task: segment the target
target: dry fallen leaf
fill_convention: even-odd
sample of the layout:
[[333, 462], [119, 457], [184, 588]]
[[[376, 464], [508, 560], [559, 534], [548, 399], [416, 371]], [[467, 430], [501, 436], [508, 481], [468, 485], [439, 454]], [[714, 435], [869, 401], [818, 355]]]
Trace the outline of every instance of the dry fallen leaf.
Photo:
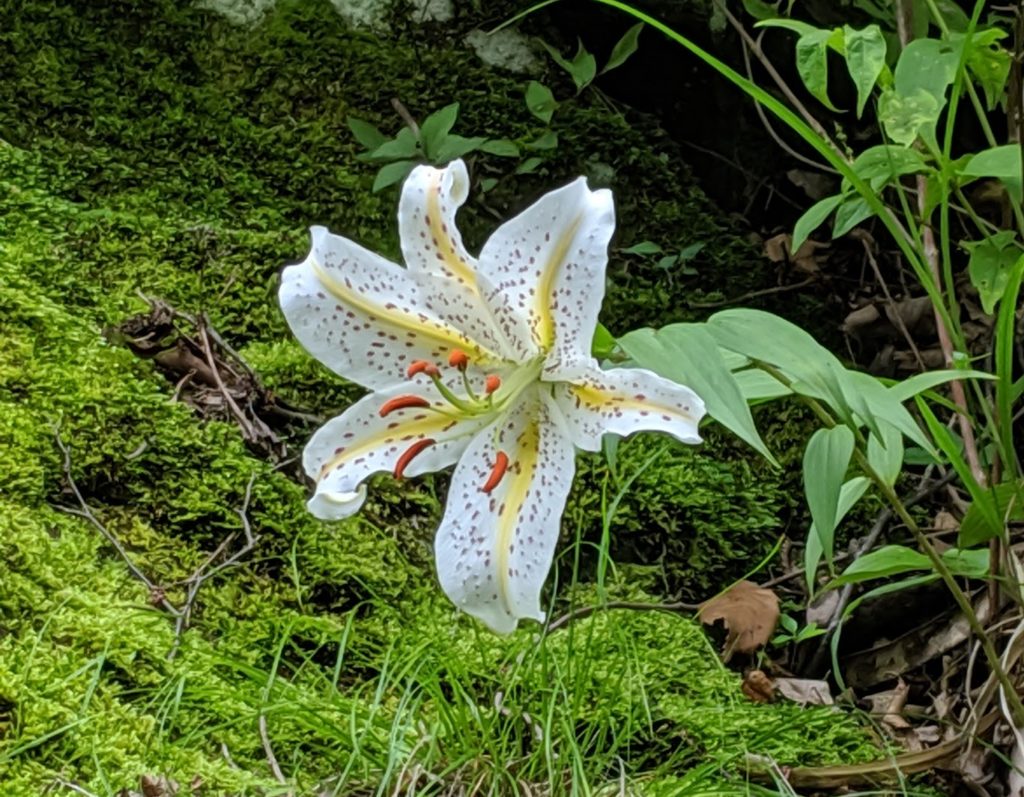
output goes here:
[[780, 695], [789, 700], [802, 706], [813, 705], [835, 705], [828, 683], [822, 680], [794, 678], [783, 678], [776, 678], [775, 687]]
[[725, 591], [701, 605], [698, 615], [702, 623], [709, 625], [721, 620], [728, 633], [723, 653], [724, 660], [728, 661], [734, 653], [750, 653], [768, 642], [779, 618], [778, 599], [774, 592], [749, 581], [740, 581]]
[[755, 669], [748, 672], [744, 677], [741, 687], [742, 691], [752, 702], [759, 703], [767, 703], [771, 702], [774, 696], [774, 686], [771, 680], [763, 671]]

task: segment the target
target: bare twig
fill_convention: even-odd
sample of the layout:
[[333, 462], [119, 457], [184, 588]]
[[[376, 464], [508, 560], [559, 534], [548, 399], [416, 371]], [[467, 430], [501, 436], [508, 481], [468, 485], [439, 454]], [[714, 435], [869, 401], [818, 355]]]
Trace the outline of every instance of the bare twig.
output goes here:
[[78, 502], [81, 509], [75, 509], [58, 505], [55, 506], [60, 511], [86, 519], [94, 526], [114, 549], [126, 564], [132, 576], [145, 585], [149, 589], [152, 601], [174, 616], [180, 616], [180, 610], [168, 601], [161, 588], [146, 575], [135, 563], [117, 538], [98, 518], [93, 512], [86, 501], [72, 475], [70, 449], [63, 441], [59, 429], [55, 427], [54, 432], [56, 443], [63, 456], [63, 470], [66, 481]]
[[811, 285], [818, 280], [814, 277], [810, 277], [797, 283], [753, 291], [730, 299], [707, 303], [691, 302], [687, 303], [690, 308], [707, 309], [729, 306], [747, 301], [754, 298], [793, 291]]
[[259, 732], [262, 744], [269, 766], [274, 777], [279, 783], [286, 784], [287, 781], [279, 765], [270, 741], [267, 729], [266, 715], [261, 712], [258, 720]]
[[257, 433], [250, 421], [237, 404], [225, 385], [214, 360], [211, 344], [204, 324], [200, 324], [198, 330], [202, 343], [203, 354], [210, 368], [217, 387], [224, 398], [226, 403], [242, 429], [243, 433], [248, 440], [257, 440]]

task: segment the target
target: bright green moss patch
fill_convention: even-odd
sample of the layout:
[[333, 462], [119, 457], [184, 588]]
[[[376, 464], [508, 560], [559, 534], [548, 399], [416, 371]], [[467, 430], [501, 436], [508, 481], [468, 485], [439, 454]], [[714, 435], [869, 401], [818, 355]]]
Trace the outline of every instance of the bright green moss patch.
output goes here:
[[[258, 728], [261, 714], [282, 769], [299, 793], [360, 794], [407, 784], [413, 771], [434, 784], [492, 784], [497, 795], [522, 780], [562, 794], [571, 782], [599, 786], [623, 776], [645, 787], [688, 771], [708, 788], [742, 788], [742, 758], [748, 750], [786, 763], [859, 760], [873, 755], [867, 734], [843, 713], [750, 705], [692, 622], [676, 617], [614, 613], [593, 616], [541, 641], [533, 625], [508, 638], [493, 637], [453, 611], [433, 581], [431, 540], [442, 511], [446, 477], [398, 483], [385, 474], [372, 480], [367, 506], [357, 519], [327, 526], [309, 516], [294, 460], [317, 421], [343, 409], [361, 392], [315, 363], [289, 338], [275, 301], [278, 270], [305, 252], [308, 224], [322, 223], [396, 257], [394, 192], [370, 193], [374, 168], [360, 162], [344, 119], [353, 113], [395, 130], [389, 100], [399, 95], [419, 117], [457, 98], [462, 104], [458, 132], [526, 140], [540, 132], [523, 105], [518, 79], [487, 71], [440, 28], [411, 31], [396, 23], [391, 42], [348, 31], [328, 3], [283, 3], [253, 30], [235, 28], [212, 14], [169, 1], [25, 5], [0, 28], [0, 187], [6, 198], [0, 225], [0, 548], [0, 779], [6, 795], [37, 795], [62, 777], [102, 795], [137, 786], [141, 775], [164, 775], [219, 795], [279, 793]], [[614, 493], [659, 450], [618, 506], [611, 528], [620, 577], [604, 585], [611, 597], [657, 600], [665, 585], [705, 598], [774, 542], [790, 487], [742, 450], [713, 436], [705, 451], [685, 451], [650, 437], [622, 444], [615, 475], [597, 457], [584, 460], [567, 516], [556, 609], [602, 600], [590, 581], [601, 527], [600, 490]], [[559, 146], [533, 175], [515, 175], [512, 162], [476, 157], [472, 173], [499, 179], [482, 201], [478, 192], [460, 217], [472, 243], [544, 189], [579, 172], [615, 189], [623, 245], [650, 238], [666, 248], [706, 242], [695, 284], [667, 280], [654, 266], [613, 252], [607, 322], [616, 329], [686, 317], [682, 300], [696, 285], [749, 287], [748, 250], [675, 164], [670, 143], [644, 119], [628, 120], [583, 98], [558, 113]], [[250, 448], [226, 413], [209, 418], [175, 397], [174, 379], [118, 342], [117, 326], [148, 309], [139, 292], [194, 314], [205, 312], [274, 394], [296, 411], [276, 427], [290, 449], [274, 463]], [[70, 449], [70, 474], [98, 518], [173, 605], [183, 606], [189, 577], [230, 537], [221, 561], [244, 540], [242, 511], [258, 541], [253, 550], [203, 584], [184, 635], [90, 523], [63, 510], [77, 510], [56, 435]]]

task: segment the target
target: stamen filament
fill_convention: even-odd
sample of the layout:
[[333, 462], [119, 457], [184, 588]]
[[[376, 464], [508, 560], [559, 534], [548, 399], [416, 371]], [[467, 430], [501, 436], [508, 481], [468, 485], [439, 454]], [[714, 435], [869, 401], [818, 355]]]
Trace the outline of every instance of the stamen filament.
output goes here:
[[481, 489], [485, 493], [490, 494], [500, 482], [506, 472], [509, 462], [508, 455], [501, 451], [496, 452], [495, 463], [490, 474]]
[[458, 409], [466, 413], [473, 414], [473, 407], [458, 397], [450, 390], [446, 387], [437, 375], [429, 374], [435, 386], [443, 398]]
[[430, 446], [435, 444], [436, 440], [429, 438], [425, 438], [414, 443], [400, 455], [395, 465], [393, 475], [395, 479], [402, 479], [404, 474], [404, 470], [417, 455]]

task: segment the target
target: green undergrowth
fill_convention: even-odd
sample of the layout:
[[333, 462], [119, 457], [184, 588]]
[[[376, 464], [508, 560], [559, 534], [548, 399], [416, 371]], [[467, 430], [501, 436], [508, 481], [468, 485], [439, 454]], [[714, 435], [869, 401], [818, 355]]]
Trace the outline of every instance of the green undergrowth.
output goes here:
[[[249, 449], [233, 422], [203, 419], [174, 396], [175, 382], [116, 342], [115, 326], [148, 308], [139, 293], [209, 317], [276, 395], [311, 414], [331, 415], [360, 393], [316, 364], [288, 336], [274, 300], [278, 270], [305, 252], [308, 225], [320, 222], [394, 256], [394, 192], [370, 193], [374, 169], [359, 162], [344, 120], [350, 112], [394, 130], [389, 99], [398, 95], [418, 116], [456, 99], [464, 104], [457, 132], [520, 139], [537, 133], [515, 79], [487, 71], [439, 29], [396, 30], [390, 42], [346, 30], [328, 3], [282, 4], [255, 29], [236, 29], [212, 14], [166, 1], [151, 3], [26, 3], [0, 17], [0, 187], [4, 197], [0, 225], [0, 560], [0, 780], [3, 795], [35, 795], [69, 781], [102, 796], [137, 786], [143, 774], [203, 783], [204, 794], [354, 794], [480, 786], [482, 793], [509, 794], [514, 782], [537, 784], [551, 794], [587, 793], [623, 778], [645, 790], [668, 778], [689, 778], [698, 793], [751, 793], [743, 775], [747, 752], [787, 764], [861, 760], [875, 754], [870, 738], [852, 717], [834, 711], [751, 705], [693, 622], [676, 616], [612, 612], [583, 619], [541, 641], [533, 625], [508, 638], [493, 637], [451, 610], [433, 580], [431, 540], [442, 510], [445, 476], [402, 483], [378, 476], [360, 517], [332, 525], [313, 520], [287, 457], [275, 463]], [[682, 450], [651, 437], [623, 442], [614, 471], [598, 458], [584, 459], [565, 525], [554, 612], [615, 597], [654, 600], [681, 589], [705, 598], [770, 548], [790, 507], [790, 482], [713, 432], [702, 450]], [[615, 189], [623, 244], [651, 238], [668, 247], [706, 240], [704, 273], [746, 274], [747, 247], [665, 155], [672, 148], [655, 129], [583, 99], [560, 112], [559, 150], [536, 174], [520, 176], [501, 158], [477, 158], [473, 174], [499, 176], [499, 185], [460, 216], [477, 246], [494, 224], [545, 188], [580, 172], [598, 175]], [[608, 316], [612, 327], [684, 318], [686, 287], [615, 253]], [[179, 635], [158, 598], [183, 605], [187, 578], [228, 538], [228, 553], [242, 544], [246, 522], [258, 539], [253, 550], [201, 586], [186, 632]], [[614, 566], [598, 589], [594, 550], [601, 537], [601, 491], [612, 499], [633, 478], [611, 523]], [[81, 511], [67, 476], [130, 560], [160, 588], [151, 594]], [[272, 776], [260, 715], [289, 787]], [[296, 456], [313, 423], [282, 430]]]

